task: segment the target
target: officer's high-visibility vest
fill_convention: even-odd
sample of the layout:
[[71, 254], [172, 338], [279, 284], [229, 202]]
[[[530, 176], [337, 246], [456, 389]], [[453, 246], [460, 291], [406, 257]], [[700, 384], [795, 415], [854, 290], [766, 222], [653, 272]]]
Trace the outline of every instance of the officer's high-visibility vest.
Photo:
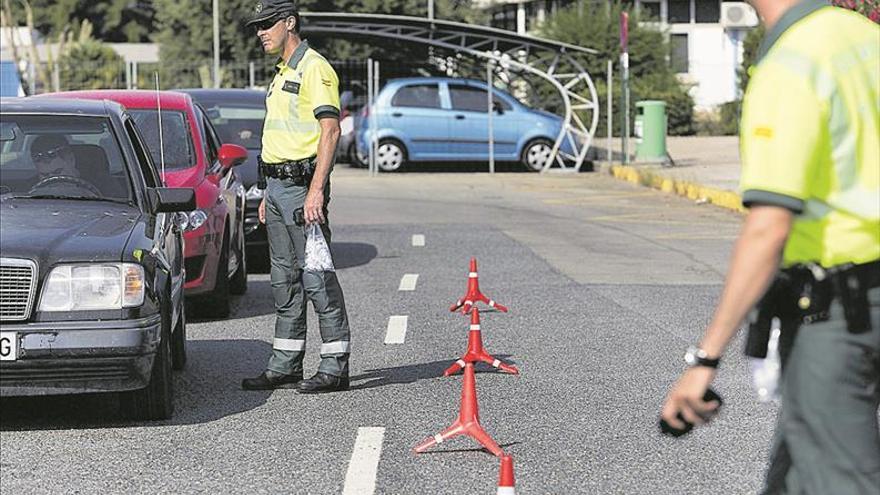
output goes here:
[[340, 116], [340, 106], [337, 75], [325, 58], [309, 47], [307, 41], [303, 40], [291, 56], [290, 61], [278, 60], [277, 71], [268, 90], [266, 101], [266, 115], [263, 128], [261, 156], [265, 163], [276, 163], [307, 158], [316, 155], [320, 136], [319, 118]]
[[770, 205], [785, 207], [797, 214], [782, 258], [785, 266], [800, 262], [818, 262], [827, 267], [849, 262], [862, 263], [880, 259], [880, 27], [859, 14], [815, 0], [804, 0], [785, 14], [768, 34], [762, 46], [745, 95], [741, 127], [741, 155], [743, 166], [740, 188], [745, 206]]

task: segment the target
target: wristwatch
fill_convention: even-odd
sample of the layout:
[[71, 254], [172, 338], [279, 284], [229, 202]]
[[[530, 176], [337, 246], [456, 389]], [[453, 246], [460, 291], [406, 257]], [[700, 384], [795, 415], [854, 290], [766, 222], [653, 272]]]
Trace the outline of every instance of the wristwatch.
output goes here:
[[685, 362], [691, 367], [700, 366], [712, 368], [717, 368], [720, 362], [720, 358], [711, 359], [705, 351], [695, 346], [691, 346], [687, 350], [684, 357]]

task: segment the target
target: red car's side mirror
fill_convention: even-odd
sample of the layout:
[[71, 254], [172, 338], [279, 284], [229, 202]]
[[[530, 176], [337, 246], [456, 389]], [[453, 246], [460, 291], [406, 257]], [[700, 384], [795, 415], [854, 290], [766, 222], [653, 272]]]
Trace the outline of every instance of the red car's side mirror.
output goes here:
[[218, 155], [218, 159], [221, 165], [225, 169], [227, 169], [242, 163], [247, 159], [248, 153], [244, 147], [234, 144], [223, 144], [219, 150]]

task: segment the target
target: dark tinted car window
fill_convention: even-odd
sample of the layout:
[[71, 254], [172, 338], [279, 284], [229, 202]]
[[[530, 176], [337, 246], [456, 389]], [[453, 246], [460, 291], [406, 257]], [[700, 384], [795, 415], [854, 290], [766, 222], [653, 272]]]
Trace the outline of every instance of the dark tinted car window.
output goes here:
[[[486, 112], [488, 96], [487, 91], [483, 89], [474, 87], [459, 85], [449, 85], [450, 96], [453, 110]], [[496, 106], [506, 111], [511, 110], [511, 106], [506, 102], [493, 93], [493, 100]]]
[[[164, 156], [164, 166], [166, 170], [172, 170], [188, 168], [197, 165], [189, 124], [185, 114], [180, 111], [162, 110], [162, 136]], [[162, 158], [159, 143], [158, 110], [143, 110], [139, 109], [130, 111], [156, 166], [161, 168]]]
[[144, 178], [145, 182], [148, 187], [157, 187], [162, 183], [158, 176], [153, 163], [151, 161], [145, 148], [145, 144], [136, 127], [132, 124], [132, 120], [125, 120], [125, 128], [130, 140], [141, 170], [141, 173]]
[[218, 104], [213, 106], [205, 108], [206, 114], [216, 130], [222, 142], [227, 143], [237, 144], [249, 149], [255, 150], [261, 148], [262, 129], [265, 113], [265, 107], [228, 106]]
[[0, 126], [0, 194], [19, 196], [59, 196], [108, 199], [126, 202], [131, 200], [131, 183], [121, 149], [108, 118], [100, 117], [41, 115], [26, 115], [4, 114]]
[[439, 93], [439, 88], [437, 84], [421, 84], [406, 86], [398, 90], [392, 99], [392, 106], [405, 107], [441, 108]]

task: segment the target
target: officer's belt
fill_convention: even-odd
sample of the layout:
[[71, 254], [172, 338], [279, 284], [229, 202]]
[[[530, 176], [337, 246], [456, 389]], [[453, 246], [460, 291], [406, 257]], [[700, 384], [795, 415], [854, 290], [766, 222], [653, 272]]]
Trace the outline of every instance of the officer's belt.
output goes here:
[[310, 157], [299, 160], [282, 162], [270, 164], [266, 163], [261, 164], [261, 169], [264, 176], [282, 180], [298, 179], [310, 177], [314, 171], [312, 164], [316, 157]]

